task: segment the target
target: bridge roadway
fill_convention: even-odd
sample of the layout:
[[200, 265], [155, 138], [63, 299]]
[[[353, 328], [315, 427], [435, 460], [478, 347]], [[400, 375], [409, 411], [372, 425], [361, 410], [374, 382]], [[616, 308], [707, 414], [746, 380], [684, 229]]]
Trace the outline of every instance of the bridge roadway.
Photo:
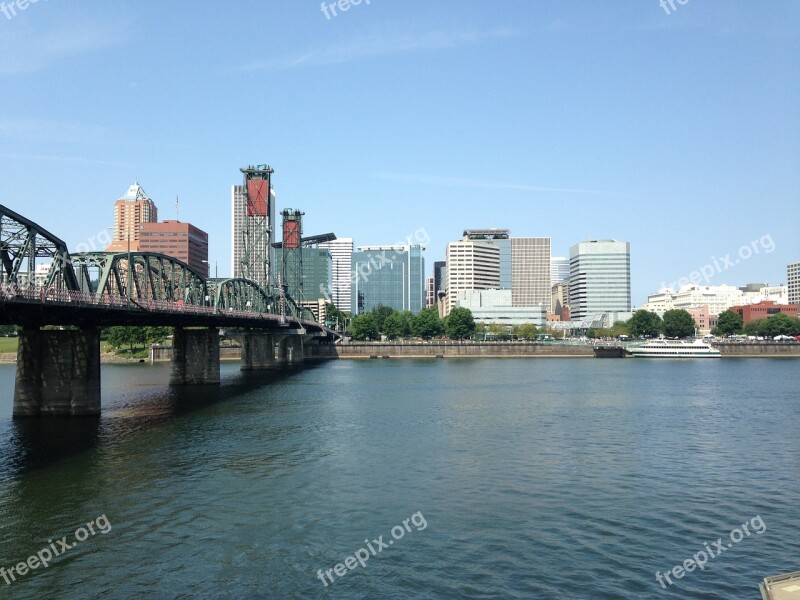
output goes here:
[[[256, 282], [245, 278], [209, 279], [177, 259], [162, 254], [141, 252], [69, 254], [64, 242], [35, 223], [0, 204], [0, 323], [22, 325], [18, 350], [13, 412], [15, 417], [50, 415], [99, 415], [101, 407], [100, 388], [100, 327], [113, 326], [174, 326], [171, 385], [219, 384], [219, 328], [236, 329], [243, 345], [242, 370], [291, 369], [304, 363], [305, 345], [332, 345], [334, 333], [317, 322], [302, 318], [302, 312], [288, 295], [262, 289]], [[42, 280], [36, 266], [50, 264]], [[42, 329], [46, 326], [69, 326], [65, 329]]]

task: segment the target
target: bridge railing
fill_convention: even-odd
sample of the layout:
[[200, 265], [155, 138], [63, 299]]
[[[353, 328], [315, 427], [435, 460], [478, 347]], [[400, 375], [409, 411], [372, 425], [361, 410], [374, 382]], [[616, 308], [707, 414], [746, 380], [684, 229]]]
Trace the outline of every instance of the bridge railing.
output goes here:
[[[221, 309], [208, 305], [203, 306], [187, 304], [182, 301], [171, 302], [167, 301], [131, 299], [121, 296], [112, 296], [105, 294], [94, 294], [87, 292], [73, 291], [32, 285], [0, 284], [0, 300], [7, 302], [18, 302], [36, 304], [50, 304], [122, 309], [157, 313], [194, 314], [222, 317], [256, 319], [272, 321], [279, 323], [285, 322], [285, 318], [279, 315], [232, 309]], [[301, 323], [311, 323], [302, 320]]]

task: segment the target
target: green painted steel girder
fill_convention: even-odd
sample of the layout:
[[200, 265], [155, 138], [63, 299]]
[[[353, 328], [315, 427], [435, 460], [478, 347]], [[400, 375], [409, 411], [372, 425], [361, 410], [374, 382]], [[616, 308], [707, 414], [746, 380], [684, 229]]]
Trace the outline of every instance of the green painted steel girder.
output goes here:
[[207, 306], [211, 303], [205, 278], [191, 267], [179, 260], [161, 253], [145, 252], [93, 252], [72, 255], [72, 265], [77, 277], [80, 291], [97, 295], [116, 297], [126, 297], [128, 293], [128, 284], [130, 280], [130, 298], [138, 302], [158, 301], [198, 306]]
[[32, 285], [35, 281], [37, 264], [51, 264], [44, 281], [44, 287], [71, 290], [78, 290], [77, 281], [66, 245], [63, 241], [35, 223], [0, 204], [0, 281], [7, 283]]
[[215, 279], [209, 280], [209, 288], [212, 293], [213, 305], [220, 311], [233, 310], [273, 314], [277, 312], [278, 298], [269, 294], [254, 281], [246, 278], [232, 278], [228, 279]]

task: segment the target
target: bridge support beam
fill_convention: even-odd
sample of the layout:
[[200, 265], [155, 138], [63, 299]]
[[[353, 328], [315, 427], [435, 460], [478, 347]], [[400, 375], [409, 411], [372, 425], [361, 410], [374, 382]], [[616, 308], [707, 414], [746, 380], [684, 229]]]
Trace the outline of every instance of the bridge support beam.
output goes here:
[[101, 408], [100, 375], [100, 338], [98, 328], [73, 331], [27, 329], [20, 333], [18, 351], [13, 413], [14, 417], [49, 415], [64, 415], [68, 416], [99, 415]]
[[272, 334], [259, 332], [244, 332], [242, 336], [241, 371], [268, 370], [277, 368], [274, 339]]
[[170, 385], [193, 385], [216, 384], [220, 383], [220, 368], [219, 335], [217, 328], [187, 329], [176, 327], [174, 330]]

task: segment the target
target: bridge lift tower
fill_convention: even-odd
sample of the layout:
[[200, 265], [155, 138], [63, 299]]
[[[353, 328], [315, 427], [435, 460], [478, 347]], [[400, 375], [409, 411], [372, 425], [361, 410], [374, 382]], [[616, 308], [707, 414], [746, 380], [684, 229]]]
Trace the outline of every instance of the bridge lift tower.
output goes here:
[[272, 197], [271, 175], [275, 172], [269, 165], [250, 165], [240, 169], [244, 177], [242, 192], [244, 202], [234, 217], [235, 221], [241, 219], [239, 226], [242, 232], [238, 275], [255, 281], [269, 293], [275, 287], [272, 275], [272, 243], [275, 219]]
[[304, 213], [297, 209], [285, 209], [282, 213], [283, 221], [282, 264], [281, 273], [282, 293], [295, 303], [298, 315], [302, 313], [301, 304], [304, 298], [303, 289], [303, 256], [302, 233], [302, 218]]

